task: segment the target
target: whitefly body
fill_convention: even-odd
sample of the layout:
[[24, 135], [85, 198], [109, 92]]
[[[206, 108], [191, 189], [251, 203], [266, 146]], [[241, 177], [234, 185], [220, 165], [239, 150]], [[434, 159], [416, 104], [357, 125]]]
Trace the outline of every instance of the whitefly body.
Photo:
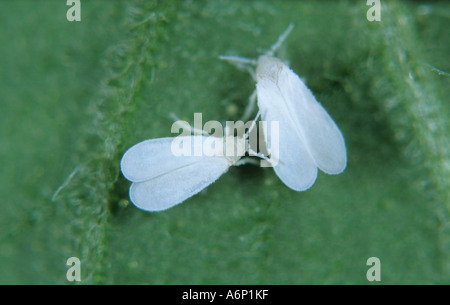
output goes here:
[[[257, 101], [263, 121], [279, 121], [279, 150], [276, 155], [272, 155], [278, 162], [274, 169], [279, 178], [289, 187], [298, 191], [306, 190], [314, 184], [319, 169], [328, 174], [339, 174], [346, 168], [347, 156], [344, 138], [337, 125], [300, 78], [287, 65], [277, 58], [267, 55], [258, 57], [256, 72], [256, 83]], [[268, 146], [274, 140], [268, 137]], [[265, 134], [271, 134], [267, 130]]]
[[[197, 135], [192, 136], [160, 138], [147, 140], [139, 143], [127, 150], [121, 161], [121, 169], [124, 177], [133, 182], [129, 191], [130, 199], [137, 208], [147, 211], [162, 211], [174, 206], [196, 194], [214, 182], [233, 165], [238, 165], [240, 159], [245, 153], [245, 139], [229, 136], [222, 138]], [[182, 143], [189, 146], [186, 155], [176, 155], [173, 147]], [[201, 145], [202, 154], [198, 157], [194, 155], [195, 145]]]

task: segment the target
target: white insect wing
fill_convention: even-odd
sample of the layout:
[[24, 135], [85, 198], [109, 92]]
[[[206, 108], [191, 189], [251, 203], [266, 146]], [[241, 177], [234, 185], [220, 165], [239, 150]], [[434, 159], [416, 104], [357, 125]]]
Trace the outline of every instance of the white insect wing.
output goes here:
[[[233, 165], [228, 159], [223, 156], [193, 156], [193, 152], [195, 148], [195, 143], [203, 143], [209, 137], [201, 136], [184, 137], [192, 143], [191, 150], [191, 156], [175, 156], [171, 150], [174, 138], [164, 138], [147, 140], [139, 143], [129, 149], [124, 155], [121, 161], [121, 169], [124, 176], [129, 180], [133, 182], [130, 188], [130, 198], [134, 205], [143, 210], [148, 211], [163, 211], [180, 203], [199, 192], [214, 182]], [[202, 141], [194, 141], [200, 137]]]
[[[294, 26], [290, 25], [268, 52], [259, 57], [257, 61], [235, 56], [221, 56], [221, 58], [231, 62], [240, 68], [246, 67], [256, 81], [257, 104], [260, 110], [262, 120], [267, 122], [267, 126], [270, 126], [270, 122], [279, 122], [279, 132], [278, 137], [279, 153], [272, 151], [271, 159], [277, 160], [274, 170], [281, 180], [289, 187], [297, 191], [302, 191], [311, 187], [316, 180], [318, 168], [328, 174], [339, 174], [345, 170], [347, 163], [347, 155], [344, 137], [336, 124], [327, 112], [317, 100], [299, 77], [287, 65], [277, 58], [273, 57], [273, 53], [279, 48]], [[267, 147], [271, 147], [275, 139], [271, 138], [272, 133], [264, 127], [264, 132], [267, 136]], [[255, 71], [248, 65], [256, 65]]]
[[288, 108], [288, 115], [293, 119], [289, 121], [293, 123], [301, 133], [309, 152], [318, 168], [328, 174], [339, 174], [345, 169], [347, 161], [347, 157], [344, 137], [336, 124], [327, 112], [315, 98], [312, 93], [295, 73], [285, 65], [278, 75], [278, 86], [282, 97]]
[[[279, 156], [273, 155], [270, 158], [275, 158], [278, 162], [274, 169], [279, 178], [289, 187], [294, 190], [300, 191], [305, 190], [312, 186], [317, 176], [317, 168], [301, 137], [291, 116], [287, 115], [289, 113], [289, 109], [287, 105], [283, 100], [281, 93], [270, 80], [263, 80], [257, 84], [258, 102], [261, 112], [262, 119], [268, 122], [275, 121], [279, 121]], [[272, 138], [270, 137], [271, 133], [267, 131], [268, 139], [268, 146], [271, 147]]]
[[279, 134], [280, 151], [278, 156], [279, 162], [274, 169], [282, 181], [289, 187], [298, 191], [306, 190], [313, 185], [317, 176], [317, 167], [329, 174], [339, 174], [345, 169], [347, 161], [345, 143], [341, 132], [335, 123], [323, 107], [319, 104], [310, 91], [293, 71], [278, 59], [270, 57], [264, 57], [257, 67], [257, 97], [262, 119], [268, 121], [278, 121], [280, 125]]

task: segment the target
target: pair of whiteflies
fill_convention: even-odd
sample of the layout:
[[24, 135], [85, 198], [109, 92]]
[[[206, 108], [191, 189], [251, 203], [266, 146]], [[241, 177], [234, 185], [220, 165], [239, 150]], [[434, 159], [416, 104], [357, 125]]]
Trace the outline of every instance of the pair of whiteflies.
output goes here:
[[[311, 187], [316, 180], [319, 169], [328, 174], [339, 174], [346, 168], [347, 156], [344, 138], [337, 125], [300, 78], [283, 62], [273, 55], [293, 28], [291, 24], [270, 50], [256, 60], [232, 56], [222, 56], [221, 58], [230, 61], [239, 67], [247, 69], [256, 81], [256, 95], [259, 112], [254, 122], [261, 116], [262, 120], [268, 122], [279, 122], [279, 144], [278, 155], [270, 157], [277, 160], [274, 170], [280, 179], [290, 188], [296, 191], [304, 191]], [[146, 140], [135, 145], [126, 151], [121, 161], [121, 169], [124, 176], [132, 182], [129, 194], [134, 205], [146, 211], [162, 211], [174, 206], [196, 194], [214, 182], [232, 166], [244, 165], [247, 161], [239, 155], [231, 156], [223, 154], [225, 148], [230, 141], [237, 144], [239, 150], [243, 148], [254, 156], [265, 157], [248, 148], [247, 132], [246, 136], [238, 138], [227, 134], [220, 142], [219, 148], [214, 156], [175, 156], [172, 152], [173, 137]], [[206, 141], [206, 135], [193, 135], [191, 139], [200, 138]]]

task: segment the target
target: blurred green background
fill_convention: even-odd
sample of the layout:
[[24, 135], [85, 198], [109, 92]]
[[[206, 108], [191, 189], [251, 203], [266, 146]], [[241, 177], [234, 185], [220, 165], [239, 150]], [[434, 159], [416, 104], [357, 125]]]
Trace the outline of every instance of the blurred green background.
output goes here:
[[[375, 256], [381, 260], [381, 284], [450, 284], [450, 225], [448, 124], [450, 83], [450, 4], [445, 1], [382, 1], [381, 22], [368, 22], [366, 1], [99, 1], [81, 1], [81, 22], [67, 22], [67, 1], [0, 1], [0, 106], [0, 176], [0, 284], [66, 284], [67, 258], [80, 257], [82, 284], [366, 284], [367, 258]], [[320, 173], [315, 185], [307, 192], [295, 192], [285, 187], [272, 170], [246, 166], [232, 169], [204, 191], [164, 213], [146, 213], [135, 208], [128, 200], [129, 182], [120, 174], [119, 160], [127, 148], [145, 139], [171, 136], [169, 111], [192, 123], [194, 112], [203, 112], [203, 120], [237, 120], [255, 84], [247, 74], [218, 59], [221, 54], [255, 57], [270, 46], [292, 21], [296, 26], [279, 54], [290, 61], [291, 68], [302, 77], [340, 127], [346, 139], [349, 161], [345, 173], [334, 177]]]

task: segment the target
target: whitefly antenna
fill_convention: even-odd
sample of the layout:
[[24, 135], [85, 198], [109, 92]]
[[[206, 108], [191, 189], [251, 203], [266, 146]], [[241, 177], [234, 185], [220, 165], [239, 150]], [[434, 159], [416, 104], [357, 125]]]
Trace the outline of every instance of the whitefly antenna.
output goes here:
[[275, 43], [266, 55], [273, 56], [274, 54], [281, 46], [293, 29], [294, 28], [294, 24], [292, 23], [290, 23], [287, 29], [283, 32]]
[[257, 62], [256, 60], [244, 57], [237, 56], [219, 55], [219, 59], [226, 60], [231, 62], [237, 65], [237, 64], [246, 65], [252, 65], [256, 66]]
[[256, 75], [255, 68], [257, 64], [257, 60], [238, 56], [233, 56], [219, 55], [219, 59], [228, 61], [229, 62], [239, 69], [242, 70], [249, 72], [253, 79], [256, 80]]

